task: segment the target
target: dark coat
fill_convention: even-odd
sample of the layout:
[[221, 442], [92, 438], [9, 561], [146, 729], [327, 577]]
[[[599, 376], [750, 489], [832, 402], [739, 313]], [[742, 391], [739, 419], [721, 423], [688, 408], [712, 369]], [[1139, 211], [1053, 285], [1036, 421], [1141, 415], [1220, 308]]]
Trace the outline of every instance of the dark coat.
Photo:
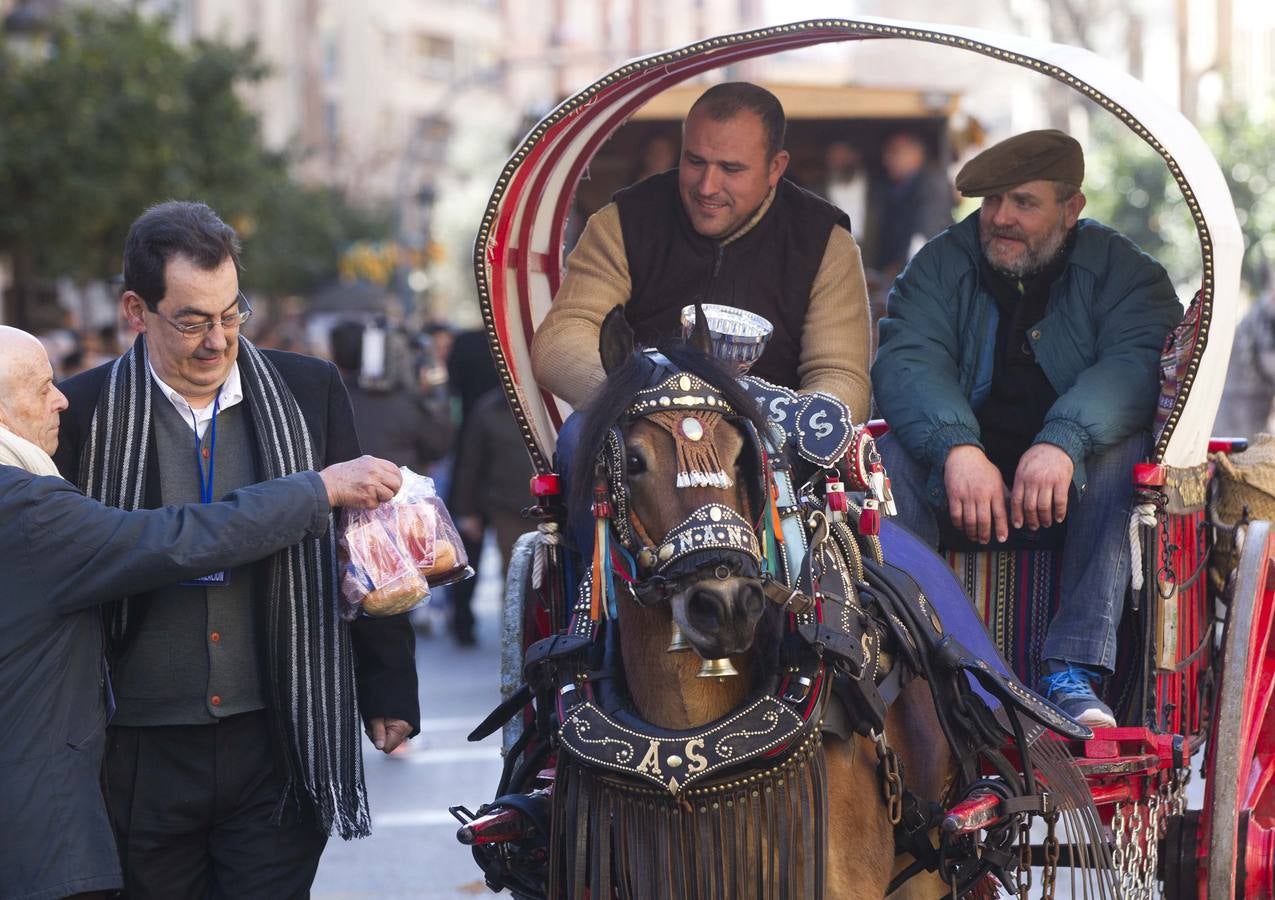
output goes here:
[[[1152, 422], [1158, 393], [1160, 352], [1167, 334], [1180, 320], [1183, 312], [1164, 267], [1116, 231], [1093, 220], [1081, 219], [1075, 229], [1074, 244], [1057, 280], [1051, 285], [1046, 314], [1029, 332], [1032, 352], [1058, 396], [1034, 442], [1055, 444], [1072, 458], [1076, 490], [1085, 490], [1085, 457], [1101, 454]], [[931, 469], [930, 496], [937, 501], [942, 487], [942, 467], [951, 448], [963, 444], [981, 446], [976, 412], [991, 392], [999, 312], [996, 300], [982, 278], [977, 211], [924, 246], [912, 260], [891, 289], [888, 316], [880, 322], [880, 345], [872, 371], [876, 402], [903, 446]]]
[[352, 404], [358, 437], [364, 452], [388, 460], [422, 474], [427, 466], [443, 458], [450, 448], [452, 431], [449, 397], [426, 397], [407, 390], [375, 390], [359, 386], [357, 374], [342, 374]]
[[[357, 662], [357, 683], [360, 712], [365, 721], [377, 717], [397, 718], [411, 723], [413, 735], [419, 730], [419, 705], [414, 654], [415, 636], [406, 615], [376, 619], [363, 617], [349, 625]], [[315, 447], [316, 464], [319, 468], [358, 457], [361, 453], [349, 399], [335, 365], [315, 358], [282, 351], [262, 350], [296, 398]], [[64, 477], [77, 481], [82, 450], [88, 441], [92, 418], [112, 364], [105, 364], [59, 384], [70, 405], [62, 414], [60, 442], [54, 460]], [[145, 508], [155, 508], [161, 504], [157, 453], [153, 428], [147, 460]], [[258, 585], [265, 591], [266, 563], [257, 566]], [[265, 604], [260, 604], [259, 634], [265, 634]], [[159, 402], [168, 402], [157, 390], [154, 396]], [[145, 609], [144, 600], [136, 607]]]
[[449, 510], [455, 518], [474, 515], [487, 519], [499, 515], [518, 516], [531, 502], [530, 479], [534, 472], [522, 433], [511, 411], [502, 389], [496, 388], [486, 393], [475, 403], [463, 429], [454, 465]]
[[32, 900], [121, 888], [120, 864], [100, 788], [105, 718], [102, 671], [102, 631], [96, 605], [128, 593], [149, 590], [218, 568], [245, 564], [328, 528], [327, 492], [317, 474], [303, 473], [236, 491], [228, 503], [127, 512], [92, 501], [62, 478], [34, 476], [18, 468], [0, 465], [0, 568], [4, 581], [0, 618], [0, 898]]

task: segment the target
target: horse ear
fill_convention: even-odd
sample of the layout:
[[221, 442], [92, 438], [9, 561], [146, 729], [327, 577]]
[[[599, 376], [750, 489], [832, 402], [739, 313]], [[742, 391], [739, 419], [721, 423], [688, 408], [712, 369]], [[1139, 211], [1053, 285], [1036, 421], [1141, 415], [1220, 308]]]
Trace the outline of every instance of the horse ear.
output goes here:
[[711, 333], [706, 315], [701, 304], [697, 302], [695, 306], [695, 324], [688, 339], [690, 345], [707, 356], [713, 356], [713, 350]]
[[623, 365], [635, 353], [635, 335], [625, 316], [623, 305], [617, 304], [606, 316], [602, 323], [599, 335], [599, 352], [604, 371], [609, 375]]

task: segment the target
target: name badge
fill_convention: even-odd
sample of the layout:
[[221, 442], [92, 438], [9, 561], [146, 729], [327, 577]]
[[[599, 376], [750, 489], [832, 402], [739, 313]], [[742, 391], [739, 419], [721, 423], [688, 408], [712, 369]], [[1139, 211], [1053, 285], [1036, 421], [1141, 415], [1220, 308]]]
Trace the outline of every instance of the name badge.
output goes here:
[[207, 588], [228, 586], [229, 582], [229, 571], [225, 570], [221, 570], [191, 580], [180, 582], [180, 586], [202, 587]]

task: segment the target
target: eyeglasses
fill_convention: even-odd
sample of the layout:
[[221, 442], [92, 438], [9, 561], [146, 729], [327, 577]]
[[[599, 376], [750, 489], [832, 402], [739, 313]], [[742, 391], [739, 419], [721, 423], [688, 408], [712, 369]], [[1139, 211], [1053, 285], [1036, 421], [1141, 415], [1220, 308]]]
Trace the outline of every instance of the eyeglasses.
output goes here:
[[249, 302], [243, 293], [239, 292], [236, 303], [240, 308], [233, 313], [220, 318], [194, 323], [179, 323], [156, 311], [153, 313], [161, 318], [182, 335], [193, 338], [197, 337], [201, 339], [207, 336], [218, 324], [227, 332], [237, 331], [241, 325], [251, 317], [253, 311]]

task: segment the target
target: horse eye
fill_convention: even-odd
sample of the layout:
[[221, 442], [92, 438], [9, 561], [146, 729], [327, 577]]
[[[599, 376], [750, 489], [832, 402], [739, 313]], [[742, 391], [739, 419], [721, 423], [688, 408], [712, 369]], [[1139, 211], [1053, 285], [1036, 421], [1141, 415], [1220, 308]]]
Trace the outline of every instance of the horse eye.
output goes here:
[[640, 474], [646, 472], [646, 465], [641, 455], [634, 451], [629, 451], [626, 455], [626, 460], [625, 462], [627, 470], [630, 475]]

